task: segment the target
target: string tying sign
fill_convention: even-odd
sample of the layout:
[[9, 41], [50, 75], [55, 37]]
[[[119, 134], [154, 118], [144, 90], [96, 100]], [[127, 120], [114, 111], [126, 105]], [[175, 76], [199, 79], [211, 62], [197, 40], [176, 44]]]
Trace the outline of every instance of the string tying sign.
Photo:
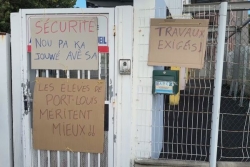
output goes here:
[[30, 22], [32, 51], [31, 52], [31, 69], [60, 69], [64, 70], [65, 68], [73, 70], [98, 70], [98, 33], [97, 27], [98, 23], [96, 17], [90, 17], [74, 18], [70, 17], [54, 18], [48, 18], [45, 17], [41, 18], [31, 18]]
[[208, 24], [209, 20], [207, 19], [172, 19], [151, 19], [150, 26], [149, 52], [148, 61], [148, 65], [153, 66], [175, 66], [192, 68], [196, 68], [200, 69], [203, 68], [204, 63], [204, 59], [206, 48], [206, 44], [208, 32]]
[[42, 150], [53, 150], [66, 151], [69, 149], [76, 152], [82, 152], [101, 153], [103, 152], [104, 136], [104, 110], [105, 88], [104, 81], [96, 80], [68, 79], [44, 78], [37, 78], [34, 91], [33, 114], [33, 130], [34, 148]]

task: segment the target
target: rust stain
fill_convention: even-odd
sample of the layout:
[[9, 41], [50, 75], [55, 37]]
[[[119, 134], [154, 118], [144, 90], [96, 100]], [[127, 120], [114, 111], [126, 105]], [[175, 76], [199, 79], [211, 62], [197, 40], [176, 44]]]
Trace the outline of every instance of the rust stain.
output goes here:
[[0, 32], [0, 37], [2, 42], [5, 38], [6, 34], [5, 32], [4, 32]]
[[0, 35], [1, 39], [2, 42], [4, 39], [4, 35]]

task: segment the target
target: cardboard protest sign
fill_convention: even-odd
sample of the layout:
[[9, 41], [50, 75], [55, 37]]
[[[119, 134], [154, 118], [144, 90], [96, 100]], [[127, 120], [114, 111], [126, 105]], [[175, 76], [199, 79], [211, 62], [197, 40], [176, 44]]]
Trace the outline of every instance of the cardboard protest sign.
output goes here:
[[207, 19], [172, 19], [151, 19], [150, 26], [149, 52], [148, 59], [148, 65], [153, 66], [175, 66], [192, 68], [196, 68], [200, 69], [203, 68], [204, 63], [204, 59], [206, 48], [206, 44], [208, 33], [208, 26], [209, 20]]
[[68, 79], [46, 78], [37, 78], [34, 90], [33, 111], [33, 144], [35, 149], [46, 150], [71, 151], [78, 152], [103, 153], [104, 144], [104, 112], [105, 90], [105, 82], [101, 80]]
[[78, 70], [98, 70], [98, 44], [97, 17], [79, 17], [75, 18], [69, 17], [53, 18], [49, 18], [44, 17], [40, 18], [31, 18], [30, 23], [32, 51], [31, 52], [31, 69], [47, 69]]

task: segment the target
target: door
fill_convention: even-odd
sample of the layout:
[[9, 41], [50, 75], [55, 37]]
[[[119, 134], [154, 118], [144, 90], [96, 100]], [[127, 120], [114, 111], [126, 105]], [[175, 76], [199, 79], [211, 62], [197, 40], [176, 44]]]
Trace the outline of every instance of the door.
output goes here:
[[[114, 8], [104, 8], [86, 9], [75, 8], [71, 9], [40, 9], [20, 10], [19, 13], [12, 13], [11, 16], [12, 42], [12, 69], [13, 105], [13, 127], [14, 149], [14, 165], [20, 167], [20, 163], [24, 167], [84, 167], [112, 167], [113, 165], [113, 110], [112, 105], [114, 85], [114, 31]], [[101, 154], [81, 153], [69, 151], [65, 152], [58, 151], [38, 150], [33, 149], [32, 138], [32, 105], [33, 93], [36, 77], [57, 78], [95, 79], [104, 79], [106, 84], [105, 107], [105, 121], [104, 126], [105, 133], [104, 152]], [[65, 16], [74, 18], [81, 17], [98, 17], [98, 32], [99, 70], [45, 70], [41, 69], [37, 70], [32, 70], [30, 66], [31, 62], [31, 49], [32, 49], [30, 37], [30, 19], [35, 17], [40, 18], [46, 16], [44, 15], [52, 17], [61, 17]]]

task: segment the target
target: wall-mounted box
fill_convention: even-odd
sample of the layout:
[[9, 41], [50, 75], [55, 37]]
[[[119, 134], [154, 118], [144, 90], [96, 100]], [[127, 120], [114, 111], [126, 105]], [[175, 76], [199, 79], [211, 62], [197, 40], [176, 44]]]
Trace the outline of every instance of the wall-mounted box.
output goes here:
[[129, 59], [120, 59], [119, 62], [119, 73], [122, 75], [130, 75], [131, 73], [131, 60]]
[[154, 70], [153, 73], [153, 82], [152, 93], [155, 94], [163, 94], [174, 95], [178, 93], [179, 89], [179, 71], [171, 70]]

